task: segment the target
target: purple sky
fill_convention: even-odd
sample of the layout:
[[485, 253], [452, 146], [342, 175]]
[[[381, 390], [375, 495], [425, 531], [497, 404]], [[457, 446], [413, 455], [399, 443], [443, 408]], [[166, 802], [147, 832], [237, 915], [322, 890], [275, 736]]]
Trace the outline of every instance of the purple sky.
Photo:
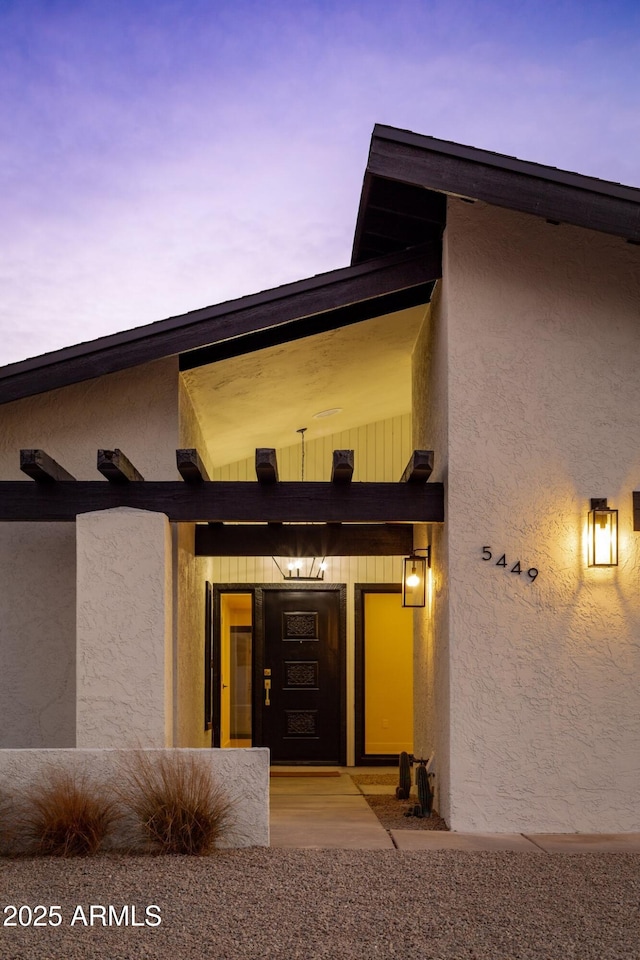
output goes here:
[[347, 264], [372, 127], [379, 122], [629, 184], [640, 185], [640, 4], [635, 0], [325, 0], [0, 0], [0, 365]]

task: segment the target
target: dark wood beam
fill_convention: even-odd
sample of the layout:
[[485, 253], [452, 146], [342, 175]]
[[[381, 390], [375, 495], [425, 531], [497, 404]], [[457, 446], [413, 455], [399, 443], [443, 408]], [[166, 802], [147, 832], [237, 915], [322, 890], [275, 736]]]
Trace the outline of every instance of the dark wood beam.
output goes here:
[[410, 554], [413, 548], [413, 526], [408, 524], [331, 524], [327, 525], [225, 524], [198, 524], [195, 529], [195, 556], [245, 556], [249, 557], [266, 556], [286, 557], [367, 556], [397, 556]]
[[78, 513], [125, 506], [165, 513], [172, 522], [260, 522], [409, 523], [442, 522], [444, 518], [444, 493], [442, 484], [364, 483], [338, 484], [315, 482], [288, 482], [269, 485], [252, 482], [204, 482], [200, 484], [188, 484], [179, 481], [147, 481], [143, 483], [106, 483], [102, 481], [79, 481], [61, 484], [31, 484], [25, 481], [0, 481], [0, 521], [73, 521]]
[[176, 462], [178, 471], [185, 482], [192, 483], [199, 483], [210, 479], [206, 469], [196, 448], [185, 448], [176, 450]]
[[119, 484], [124, 484], [133, 481], [143, 481], [144, 478], [123, 453], [119, 449], [109, 450], [99, 449], [97, 456], [97, 470], [104, 475], [110, 483]]
[[640, 491], [633, 491], [633, 528], [634, 532], [640, 532]]
[[62, 467], [44, 451], [39, 449], [25, 449], [20, 451], [20, 470], [37, 482], [47, 483], [72, 481], [76, 479]]
[[354, 450], [341, 449], [343, 450], [333, 450], [331, 481], [334, 483], [351, 483], [354, 470]]
[[255, 452], [255, 468], [258, 481], [263, 484], [273, 484], [278, 482], [278, 473], [276, 451], [274, 448], [257, 448]]
[[426, 482], [431, 475], [434, 463], [434, 452], [430, 450], [414, 450], [401, 478], [401, 482], [418, 483]]

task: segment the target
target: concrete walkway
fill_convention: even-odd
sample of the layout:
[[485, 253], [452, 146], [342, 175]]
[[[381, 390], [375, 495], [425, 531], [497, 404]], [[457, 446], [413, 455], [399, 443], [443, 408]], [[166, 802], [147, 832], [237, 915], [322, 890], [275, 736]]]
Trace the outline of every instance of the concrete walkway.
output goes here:
[[[397, 849], [405, 851], [514, 851], [534, 853], [640, 853], [640, 833], [624, 834], [477, 834], [422, 830], [385, 830], [365, 800], [365, 794], [394, 793], [394, 786], [378, 784], [356, 786], [345, 768], [306, 769], [302, 776], [299, 768], [274, 768], [271, 780], [271, 846], [283, 848], [336, 849]], [[355, 768], [353, 774], [363, 773], [363, 768]]]
[[367, 803], [363, 795], [347, 774], [337, 769], [322, 770], [318, 776], [308, 775], [304, 776], [286, 775], [289, 771], [285, 769], [274, 770], [271, 780], [271, 846], [295, 848], [393, 849], [394, 843]]

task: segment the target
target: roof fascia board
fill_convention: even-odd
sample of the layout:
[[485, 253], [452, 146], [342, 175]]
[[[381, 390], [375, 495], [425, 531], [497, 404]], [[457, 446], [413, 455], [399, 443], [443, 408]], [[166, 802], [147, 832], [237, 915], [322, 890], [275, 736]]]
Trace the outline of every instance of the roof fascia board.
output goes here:
[[288, 322], [182, 353], [179, 362], [181, 371], [186, 371], [205, 365], [240, 356], [341, 328], [377, 317], [394, 313], [430, 302], [435, 281], [433, 280], [346, 305], [318, 314]]
[[364, 233], [364, 227], [366, 211], [369, 204], [373, 178], [367, 169], [364, 175], [363, 183], [357, 216], [351, 255], [351, 264], [359, 263], [358, 254], [361, 246]]
[[474, 147], [377, 124], [372, 135], [372, 147], [376, 140], [393, 142], [419, 148], [423, 151], [449, 156], [535, 177], [540, 180], [547, 180], [573, 186], [577, 188], [610, 196], [615, 196], [640, 204], [640, 188], [633, 187], [616, 182], [588, 176], [554, 167]]
[[640, 190], [491, 153], [387, 128], [375, 128], [367, 170], [369, 176], [377, 176], [451, 194], [622, 237], [636, 242], [640, 241]]
[[441, 276], [440, 251], [429, 245], [337, 270], [232, 301], [206, 308], [6, 366], [0, 373], [0, 403], [8, 402], [202, 347], [255, 333], [341, 308], [348, 305], [423, 284]]

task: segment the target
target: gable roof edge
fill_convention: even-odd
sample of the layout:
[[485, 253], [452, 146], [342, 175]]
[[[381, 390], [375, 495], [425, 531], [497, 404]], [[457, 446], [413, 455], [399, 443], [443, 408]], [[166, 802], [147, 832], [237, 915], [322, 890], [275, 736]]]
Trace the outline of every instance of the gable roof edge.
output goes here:
[[[640, 244], [640, 189], [531, 162], [382, 125], [376, 125], [373, 132], [360, 201], [351, 263], [363, 262], [381, 252], [404, 247], [436, 235], [439, 227], [430, 211], [437, 208], [437, 198], [458, 197], [533, 215], [557, 223], [563, 223], [619, 237], [631, 243]], [[411, 216], [413, 207], [426, 210], [419, 228]]]
[[419, 148], [424, 151], [481, 164], [510, 172], [522, 174], [596, 193], [627, 200], [640, 205], [640, 188], [579, 173], [532, 161], [527, 161], [513, 156], [440, 139], [376, 123], [372, 134], [371, 151], [374, 151], [374, 140], [388, 141]]
[[438, 246], [426, 246], [340, 269], [258, 293], [69, 347], [0, 368], [0, 404], [76, 383], [166, 357], [180, 355], [209, 345], [239, 338], [282, 325], [293, 325], [311, 316], [338, 310], [346, 305], [372, 299], [413, 287], [422, 287], [441, 276], [441, 252]]

